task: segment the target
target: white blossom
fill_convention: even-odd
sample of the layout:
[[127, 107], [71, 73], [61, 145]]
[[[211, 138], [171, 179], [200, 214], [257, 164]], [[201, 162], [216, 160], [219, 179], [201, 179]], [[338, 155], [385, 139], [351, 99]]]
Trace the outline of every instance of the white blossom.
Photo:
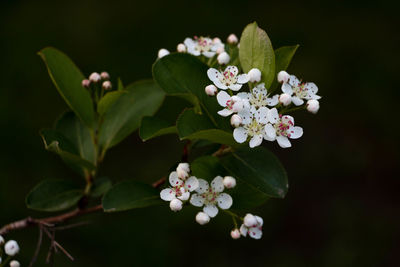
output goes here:
[[220, 91], [217, 95], [217, 100], [219, 104], [220, 105], [225, 108], [222, 110], [218, 111], [218, 114], [224, 117], [228, 116], [236, 112], [240, 112], [241, 111], [246, 107], [249, 105], [245, 101], [245, 100], [237, 96], [232, 96], [232, 97], [227, 93], [224, 91]]
[[229, 88], [233, 91], [237, 91], [241, 89], [242, 85], [248, 82], [249, 80], [248, 75], [246, 74], [242, 74], [238, 75], [238, 68], [235, 66], [227, 66], [227, 68], [222, 73], [216, 69], [212, 68], [208, 69], [207, 74], [209, 78], [215, 85], [217, 87], [221, 89], [225, 90]]
[[186, 47], [183, 43], [179, 43], [177, 46], [177, 51], [181, 53], [187, 52], [186, 51]]
[[228, 53], [224, 52], [223, 52], [219, 54], [217, 58], [218, 63], [221, 65], [225, 65], [229, 63], [230, 59], [230, 57]]
[[314, 99], [312, 99], [307, 101], [307, 110], [312, 113], [315, 114], [318, 112], [320, 106], [319, 105], [319, 101]]
[[255, 107], [256, 108], [271, 106], [271, 107], [277, 105], [279, 100], [279, 95], [274, 95], [273, 97], [269, 97], [268, 92], [263, 82], [252, 89], [250, 93], [243, 92], [239, 93], [238, 92], [238, 96], [249, 101], [250, 105]]
[[236, 35], [232, 33], [232, 34], [229, 35], [227, 39], [227, 42], [230, 44], [236, 44], [238, 41], [238, 39]]
[[[247, 234], [252, 238], [256, 239], [260, 239], [262, 236], [262, 232], [263, 220], [261, 217], [252, 215], [253, 214], [247, 214], [245, 217], [244, 223], [241, 225], [240, 229], [240, 233], [246, 238]], [[246, 217], [248, 218], [246, 221]]]
[[205, 87], [205, 91], [207, 95], [212, 96], [214, 96], [217, 92], [218, 91], [217, 88], [213, 85], [209, 85]]
[[92, 82], [96, 83], [100, 81], [101, 79], [100, 73], [99, 75], [97, 72], [93, 72], [89, 77], [89, 80]]
[[170, 52], [166, 49], [163, 48], [159, 50], [158, 53], [158, 58], [161, 58], [170, 54]]
[[185, 180], [186, 180], [187, 177], [189, 177], [190, 169], [190, 167], [188, 163], [179, 163], [176, 169], [177, 174], [180, 179]]
[[10, 267], [20, 267], [20, 263], [18, 261], [14, 260], [10, 262]]
[[239, 115], [235, 114], [231, 116], [230, 122], [232, 126], [236, 128], [237, 127], [239, 127], [242, 123], [242, 119]]
[[288, 81], [282, 84], [282, 91], [287, 94], [291, 96], [291, 101], [295, 104], [293, 105], [299, 106], [303, 104], [304, 100], [302, 99], [309, 100], [313, 99], [317, 100], [321, 97], [315, 94], [318, 92], [318, 87], [313, 83], [304, 83], [298, 80], [294, 75], [290, 75], [290, 77]]
[[285, 93], [284, 93], [280, 95], [279, 100], [279, 101], [282, 105], [287, 106], [291, 103], [291, 96]]
[[249, 80], [249, 81], [254, 83], [255, 82], [259, 82], [261, 79], [261, 71], [257, 68], [253, 68], [248, 72]]
[[198, 222], [201, 225], [207, 224], [210, 220], [210, 216], [207, 214], [203, 212], [198, 212], [195, 218], [197, 223]]
[[14, 256], [18, 253], [20, 249], [18, 243], [14, 240], [10, 240], [5, 244], [4, 249], [5, 253], [10, 256]]
[[241, 234], [239, 230], [240, 229], [233, 229], [231, 232], [231, 237], [234, 239], [239, 239], [241, 235]]
[[214, 43], [212, 39], [205, 37], [195, 37], [194, 39], [190, 38], [187, 38], [183, 41], [187, 48], [187, 52], [193, 55], [198, 56], [203, 55], [209, 58], [213, 57], [216, 53], [217, 49], [222, 46], [223, 46], [223, 43]]
[[220, 176], [216, 176], [213, 180], [210, 187], [207, 181], [202, 179], [198, 179], [199, 185], [195, 193], [191, 196], [190, 202], [193, 206], [200, 207], [204, 206], [203, 211], [211, 218], [215, 217], [218, 213], [218, 207], [221, 209], [229, 209], [232, 205], [233, 201], [231, 196], [227, 193], [223, 193], [224, 189], [223, 178]]
[[279, 115], [275, 107], [267, 113], [269, 123], [265, 125], [265, 130], [267, 138], [266, 139], [270, 141], [277, 141], [282, 148], [286, 148], [291, 147], [291, 142], [290, 144], [289, 138], [294, 139], [300, 138], [303, 134], [303, 129], [300, 127], [294, 125], [294, 118], [288, 115]]
[[290, 75], [285, 71], [280, 71], [277, 76], [277, 79], [279, 83], [287, 83], [290, 77]]
[[225, 176], [223, 180], [223, 183], [226, 188], [230, 189], [235, 187], [236, 185], [236, 179], [234, 177], [230, 176]]

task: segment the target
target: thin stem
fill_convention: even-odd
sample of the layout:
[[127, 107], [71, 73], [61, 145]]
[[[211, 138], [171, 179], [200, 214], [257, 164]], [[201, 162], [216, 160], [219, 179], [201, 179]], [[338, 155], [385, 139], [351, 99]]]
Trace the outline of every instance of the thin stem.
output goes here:
[[29, 265], [29, 267], [34, 266], [32, 265], [36, 262], [38, 255], [39, 254], [42, 243], [43, 237], [43, 230], [42, 226], [39, 226], [39, 236], [37, 246], [35, 250], [34, 255]]

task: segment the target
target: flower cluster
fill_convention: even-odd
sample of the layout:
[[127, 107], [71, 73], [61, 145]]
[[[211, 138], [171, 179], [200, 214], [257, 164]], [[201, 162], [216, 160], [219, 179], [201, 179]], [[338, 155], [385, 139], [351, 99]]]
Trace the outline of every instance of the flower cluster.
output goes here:
[[101, 84], [101, 88], [104, 90], [111, 90], [112, 88], [112, 84], [110, 81], [110, 75], [106, 72], [101, 72], [100, 74], [96, 72], [93, 72], [89, 77], [88, 79], [84, 79], [82, 82], [82, 86], [85, 88], [89, 89], [96, 86], [96, 85]]
[[[18, 243], [14, 240], [10, 240], [6, 242], [5, 241], [4, 239], [0, 234], [0, 266], [6, 266], [7, 263], [10, 262], [9, 265], [11, 267], [19, 267], [20, 263], [16, 260], [12, 260], [12, 256], [13, 257], [18, 254], [20, 249]], [[8, 258], [3, 259], [3, 254], [2, 256], [3, 250], [7, 257]], [[1, 248], [4, 244], [4, 249]]]

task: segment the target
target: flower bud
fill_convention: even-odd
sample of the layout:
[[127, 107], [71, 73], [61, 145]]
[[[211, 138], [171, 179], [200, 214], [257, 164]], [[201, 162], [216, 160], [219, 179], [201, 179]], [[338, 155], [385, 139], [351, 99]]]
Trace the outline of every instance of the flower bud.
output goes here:
[[239, 239], [241, 236], [239, 229], [233, 229], [231, 232], [231, 237], [234, 239]]
[[230, 59], [230, 56], [227, 54], [229, 53], [223, 52], [219, 54], [217, 58], [217, 60], [220, 65], [224, 65], [228, 63], [229, 63]]
[[217, 54], [221, 54], [221, 53], [225, 52], [224, 46], [223, 45], [219, 47], [218, 47], [216, 51]]
[[258, 223], [256, 217], [253, 215], [249, 213], [244, 217], [244, 225], [247, 227], [253, 227], [257, 226]]
[[110, 74], [109, 76], [108, 72], [104, 72], [106, 71], [103, 72], [102, 71], [100, 75], [102, 80], [109, 80], [110, 78]]
[[209, 85], [205, 87], [205, 91], [207, 95], [212, 96], [214, 96], [217, 92], [217, 88], [213, 85]]
[[225, 176], [223, 180], [223, 183], [226, 188], [230, 189], [235, 187], [236, 185], [236, 179], [234, 177], [230, 176]]
[[280, 71], [277, 76], [277, 79], [279, 83], [287, 83], [290, 77], [290, 75], [285, 71]]
[[174, 199], [170, 201], [170, 208], [171, 210], [176, 212], [181, 210], [183, 205], [182, 201], [181, 201], [178, 199]]
[[240, 126], [242, 122], [242, 118], [239, 115], [235, 114], [233, 115], [232, 116], [230, 120], [231, 125], [236, 128], [237, 127], [239, 127]]
[[251, 69], [248, 73], [250, 83], [251, 82], [259, 82], [261, 79], [261, 72], [258, 68], [255, 68]]
[[10, 256], [14, 256], [18, 253], [20, 249], [17, 242], [13, 240], [10, 240], [5, 244], [4, 249], [5, 253]]
[[238, 39], [236, 35], [232, 33], [232, 34], [229, 35], [227, 39], [227, 42], [230, 44], [236, 44], [238, 41]]
[[320, 106], [319, 105], [319, 101], [314, 99], [310, 99], [312, 100], [308, 100], [306, 106], [307, 104], [307, 110], [312, 113], [315, 114], [318, 112]]
[[101, 76], [96, 72], [94, 72], [89, 76], [89, 80], [92, 82], [96, 83], [100, 81], [101, 80]]
[[284, 93], [280, 95], [279, 100], [279, 101], [282, 105], [287, 106], [291, 103], [291, 96], [285, 93]]
[[182, 179], [186, 179], [189, 175], [190, 169], [190, 167], [188, 163], [179, 163], [176, 170], [177, 172], [178, 177]]
[[90, 86], [90, 80], [89, 79], [86, 79], [82, 80], [82, 86], [85, 88], [89, 88]]
[[0, 235], [0, 246], [2, 246], [5, 242], [4, 238]]
[[186, 51], [186, 46], [182, 43], [181, 43], [177, 45], [177, 51], [181, 53], [185, 53]]
[[220, 38], [216, 37], [214, 39], [213, 37], [212, 43], [215, 44], [221, 44], [222, 42]]
[[20, 263], [18, 261], [14, 260], [10, 262], [10, 267], [20, 267]]
[[195, 218], [197, 223], [198, 222], [201, 225], [207, 224], [210, 220], [209, 214], [208, 216], [206, 213], [202, 212], [198, 212]]
[[159, 50], [158, 53], [158, 58], [161, 58], [165, 56], [170, 54], [170, 52], [166, 49], [163, 48]]
[[105, 81], [104, 83], [103, 81], [102, 88], [105, 90], [111, 90], [112, 89], [112, 85], [110, 81]]

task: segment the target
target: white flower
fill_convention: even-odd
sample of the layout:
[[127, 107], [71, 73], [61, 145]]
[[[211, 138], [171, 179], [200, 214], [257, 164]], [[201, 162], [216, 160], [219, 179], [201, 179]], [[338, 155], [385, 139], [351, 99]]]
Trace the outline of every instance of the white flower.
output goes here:
[[205, 91], [207, 95], [212, 96], [214, 96], [217, 92], [218, 91], [217, 88], [213, 85], [209, 85], [205, 87]]
[[289, 138], [294, 139], [300, 138], [303, 134], [303, 129], [300, 127], [294, 125], [294, 118], [288, 115], [283, 116], [278, 114], [278, 113], [275, 107], [268, 112], [268, 117], [269, 123], [265, 126], [265, 130], [267, 137], [266, 139], [270, 141], [277, 141], [282, 148], [286, 148], [291, 147], [291, 142], [290, 144]]
[[111, 82], [109, 81], [104, 81], [102, 85], [102, 88], [105, 90], [111, 90], [112, 86]]
[[247, 74], [244, 74], [238, 75], [238, 68], [235, 66], [228, 66], [222, 73], [216, 69], [212, 68], [208, 69], [207, 74], [210, 80], [219, 88], [225, 90], [229, 88], [230, 89], [234, 91], [236, 91], [240, 90], [243, 84], [248, 83], [249, 79]]
[[238, 39], [236, 35], [232, 33], [232, 34], [229, 35], [227, 39], [227, 42], [230, 44], [236, 44], [238, 41]]
[[195, 218], [197, 222], [201, 225], [207, 224], [210, 220], [210, 216], [207, 214], [203, 212], [198, 212]]
[[0, 235], [0, 246], [4, 244], [5, 242], [4, 238]]
[[271, 98], [267, 96], [269, 96], [266, 88], [264, 83], [262, 83], [254, 87], [251, 91], [251, 93], [247, 93], [243, 92], [238, 94], [238, 96], [249, 101], [250, 105], [254, 106], [256, 108], [264, 107], [269, 106], [274, 106], [279, 103], [278, 102], [279, 96], [275, 95]]
[[236, 185], [236, 179], [234, 177], [230, 176], [225, 176], [223, 180], [223, 183], [226, 188], [230, 189], [235, 187]]
[[100, 76], [102, 80], [109, 80], [110, 78], [110, 74], [109, 76], [108, 72], [102, 71], [104, 72], [101, 72]]
[[186, 51], [186, 47], [183, 43], [179, 43], [177, 46], [177, 51], [181, 53], [187, 52]]
[[[240, 233], [245, 237], [246, 237], [248, 233], [250, 237], [256, 239], [260, 239], [262, 236], [262, 230], [263, 220], [261, 217], [252, 215], [253, 214], [247, 214], [245, 218], [245, 223], [241, 225], [240, 229]], [[250, 219], [252, 220], [247, 220], [247, 225], [246, 222], [246, 217], [252, 218]], [[248, 223], [251, 222], [251, 224]]]
[[307, 110], [312, 113], [315, 114], [318, 112], [320, 106], [319, 105], [319, 101], [314, 99], [312, 99], [307, 101]]
[[101, 79], [100, 73], [99, 75], [97, 72], [93, 72], [89, 77], [89, 80], [92, 82], [96, 83], [100, 81]]
[[220, 65], [226, 65], [228, 62], [229, 64], [230, 58], [229, 54], [225, 52], [222, 52], [218, 55], [217, 60]]
[[224, 117], [228, 116], [235, 112], [239, 112], [243, 110], [244, 108], [248, 106], [248, 103], [245, 103], [245, 100], [237, 96], [232, 96], [232, 97], [227, 93], [224, 91], [220, 91], [217, 95], [217, 100], [220, 105], [225, 108], [222, 110], [218, 111], [218, 114]]
[[280, 95], [279, 100], [279, 101], [282, 105], [287, 106], [291, 103], [291, 96], [285, 93], [284, 93]]
[[254, 83], [255, 82], [259, 82], [261, 79], [261, 72], [258, 68], [254, 68], [252, 69], [248, 72], [249, 80], [249, 81]]
[[170, 54], [170, 52], [166, 49], [163, 48], [159, 50], [158, 53], [158, 58], [161, 58]]
[[279, 83], [287, 83], [290, 77], [290, 75], [285, 71], [280, 71], [277, 76], [277, 79]]
[[14, 256], [18, 253], [20, 249], [18, 243], [14, 240], [10, 240], [5, 244], [4, 249], [5, 253], [10, 256]]
[[242, 122], [242, 118], [239, 115], [235, 114], [231, 116], [230, 122], [233, 127], [235, 127], [235, 128], [240, 126]]
[[[188, 179], [184, 181], [178, 177], [177, 172], [172, 172], [169, 177], [169, 181], [172, 187], [163, 189], [160, 193], [161, 199], [165, 201], [171, 201], [175, 199], [179, 199], [181, 201], [187, 201], [190, 197], [190, 192], [194, 191], [199, 186], [199, 182], [197, 178], [193, 176], [189, 177]], [[174, 204], [170, 203], [170, 209], [175, 210], [172, 208], [177, 208], [179, 204], [178, 202], [174, 201]]]
[[239, 229], [233, 229], [231, 232], [231, 237], [234, 239], [239, 239], [241, 235]]
[[263, 139], [266, 139], [265, 125], [268, 123], [267, 115], [269, 110], [267, 107], [262, 107], [257, 110], [253, 105], [250, 109], [245, 109], [241, 112], [237, 114], [242, 118], [242, 122], [243, 126], [234, 129], [233, 136], [238, 143], [242, 143], [246, 141], [249, 136], [251, 138], [249, 144], [251, 148], [261, 145]]
[[198, 179], [199, 185], [196, 191], [198, 193], [193, 194], [190, 200], [190, 202], [193, 206], [200, 207], [204, 206], [203, 210], [209, 217], [214, 217], [218, 214], [218, 210], [217, 206], [222, 209], [229, 209], [232, 205], [233, 201], [230, 195], [225, 193], [222, 193], [224, 189], [223, 180], [222, 176], [217, 176], [211, 183], [211, 188], [207, 181], [202, 179]]
[[287, 94], [291, 96], [291, 100], [296, 106], [300, 106], [304, 103], [303, 99], [307, 100], [316, 99], [317, 101], [321, 97], [315, 94], [318, 92], [318, 87], [313, 83], [303, 83], [297, 79], [294, 75], [290, 75], [290, 77], [288, 81], [282, 84], [282, 91]]
[[14, 260], [10, 262], [10, 267], [20, 267], [20, 263], [18, 261]]
[[203, 55], [209, 58], [213, 57], [216, 53], [217, 49], [222, 46], [223, 46], [223, 43], [214, 43], [210, 38], [204, 37], [195, 37], [194, 40], [190, 38], [187, 38], [183, 41], [187, 48], [187, 52], [193, 55], [198, 56]]
[[185, 180], [186, 180], [187, 177], [189, 177], [190, 169], [190, 167], [188, 163], [179, 163], [176, 169], [177, 174], [180, 179]]

